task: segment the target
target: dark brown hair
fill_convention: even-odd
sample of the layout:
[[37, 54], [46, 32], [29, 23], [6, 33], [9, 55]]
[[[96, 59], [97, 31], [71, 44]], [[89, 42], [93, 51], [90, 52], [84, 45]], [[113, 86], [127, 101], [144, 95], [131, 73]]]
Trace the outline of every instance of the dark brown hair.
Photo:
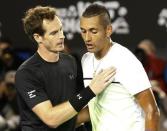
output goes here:
[[88, 17], [100, 16], [101, 17], [101, 21], [105, 27], [106, 27], [106, 26], [111, 24], [111, 20], [109, 12], [104, 6], [97, 4], [92, 4], [88, 6], [83, 13], [82, 16], [85, 17], [90, 18]]
[[53, 20], [56, 14], [56, 9], [52, 7], [48, 6], [43, 7], [41, 6], [37, 6], [34, 8], [32, 8], [28, 10], [25, 14], [25, 17], [22, 19], [25, 33], [33, 40], [34, 40], [33, 35], [35, 33], [37, 33], [42, 36], [44, 35], [45, 31], [42, 26], [43, 25], [43, 21], [44, 19]]

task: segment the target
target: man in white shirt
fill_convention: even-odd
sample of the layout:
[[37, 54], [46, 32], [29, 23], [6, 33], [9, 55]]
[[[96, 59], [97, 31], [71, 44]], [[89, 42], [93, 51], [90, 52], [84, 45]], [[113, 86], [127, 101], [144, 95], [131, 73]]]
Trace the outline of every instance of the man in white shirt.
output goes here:
[[116, 66], [117, 72], [113, 81], [103, 92], [98, 95], [88, 103], [89, 110], [82, 111], [78, 117], [78, 121], [83, 122], [88, 120], [90, 115], [92, 126], [92, 131], [154, 131], [158, 130], [159, 115], [159, 111], [156, 103], [154, 97], [150, 88], [151, 86], [147, 76], [141, 64], [137, 59], [128, 49], [117, 43], [111, 41], [110, 37], [112, 33], [112, 28], [109, 13], [105, 7], [97, 4], [91, 4], [83, 13], [80, 22], [81, 34], [84, 41], [86, 45], [88, 53], [84, 54], [82, 60], [82, 64], [84, 81], [85, 87], [90, 83], [92, 78], [96, 74], [101, 70], [113, 65], [115, 68]]

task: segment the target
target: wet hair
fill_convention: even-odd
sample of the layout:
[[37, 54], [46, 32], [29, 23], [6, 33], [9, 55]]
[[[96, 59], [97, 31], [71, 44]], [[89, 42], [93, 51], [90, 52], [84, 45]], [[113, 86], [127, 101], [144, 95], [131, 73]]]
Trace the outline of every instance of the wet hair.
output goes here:
[[100, 19], [102, 23], [104, 26], [105, 28], [106, 26], [111, 24], [111, 20], [109, 12], [106, 8], [106, 7], [103, 6], [98, 4], [92, 4], [86, 8], [82, 15], [84, 17], [88, 18], [96, 16], [100, 16], [102, 18]]
[[43, 28], [43, 20], [45, 19], [49, 20], [53, 20], [56, 14], [56, 9], [52, 7], [48, 6], [42, 7], [44, 6], [37, 6], [34, 8], [32, 8], [28, 10], [25, 14], [24, 18], [22, 19], [25, 33], [30, 37], [30, 39], [34, 40], [33, 35], [35, 33], [36, 33], [42, 36], [45, 34], [45, 30]]

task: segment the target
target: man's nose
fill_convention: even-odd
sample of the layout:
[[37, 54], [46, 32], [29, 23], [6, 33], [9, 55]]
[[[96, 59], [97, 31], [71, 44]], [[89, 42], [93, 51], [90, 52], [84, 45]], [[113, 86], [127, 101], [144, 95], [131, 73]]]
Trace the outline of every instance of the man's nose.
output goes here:
[[91, 40], [91, 37], [89, 32], [87, 32], [85, 38], [86, 43], [87, 42]]
[[59, 31], [59, 37], [60, 39], [64, 39], [65, 37], [63, 31], [61, 31], [63, 30]]

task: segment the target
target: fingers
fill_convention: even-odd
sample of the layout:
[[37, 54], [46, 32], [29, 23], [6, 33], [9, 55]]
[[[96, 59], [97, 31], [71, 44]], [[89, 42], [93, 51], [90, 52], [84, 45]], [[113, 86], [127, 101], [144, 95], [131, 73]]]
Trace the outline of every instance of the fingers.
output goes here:
[[103, 69], [102, 69], [97, 73], [99, 74], [103, 72]]
[[116, 71], [114, 71], [109, 74], [104, 78], [105, 82], [108, 82], [109, 80], [113, 80], [114, 75], [115, 77]]
[[104, 77], [106, 77], [111, 74], [115, 72], [116, 72], [116, 68], [112, 67], [109, 68], [105, 70], [107, 71], [104, 71]]
[[111, 74], [111, 78], [106, 80], [105, 83], [105, 87], [107, 87], [110, 83], [111, 85], [112, 80], [113, 82], [113, 76], [117, 73], [113, 72], [115, 73]]
[[104, 70], [101, 70], [100, 73], [99, 73], [94, 77], [89, 86], [90, 86], [90, 87], [95, 94], [99, 94], [101, 91], [105, 89], [105, 87], [107, 87], [113, 80], [114, 76], [116, 73], [116, 69], [113, 67], [111, 67]]
[[105, 82], [109, 80], [111, 78], [116, 74], [116, 68], [115, 67], [112, 67], [102, 70], [93, 78], [92, 83], [101, 81]]
[[109, 79], [109, 80], [105, 82], [104, 86], [106, 87], [112, 83], [113, 79]]
[[99, 73], [98, 74], [99, 76], [104, 77], [105, 77], [111, 74], [112, 73], [116, 72], [116, 68], [115, 67], [111, 67], [103, 70]]

